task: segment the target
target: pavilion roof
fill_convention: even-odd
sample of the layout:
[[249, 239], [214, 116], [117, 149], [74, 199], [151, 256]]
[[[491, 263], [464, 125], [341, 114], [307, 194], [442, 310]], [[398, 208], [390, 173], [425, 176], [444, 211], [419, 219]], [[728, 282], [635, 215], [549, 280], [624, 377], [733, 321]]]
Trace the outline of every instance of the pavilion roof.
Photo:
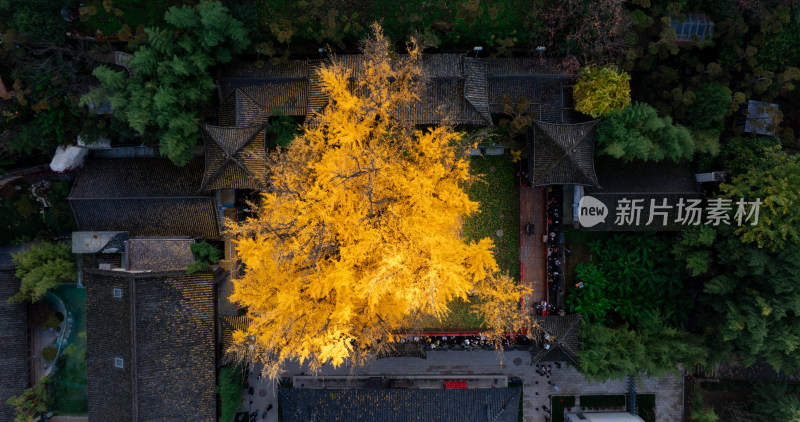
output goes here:
[[569, 361], [572, 365], [577, 365], [578, 361], [579, 342], [578, 335], [582, 315], [577, 314], [562, 316], [534, 316], [534, 321], [542, 331], [542, 340], [533, 351], [533, 355], [532, 364], [545, 361]]
[[530, 132], [529, 161], [530, 180], [534, 186], [560, 184], [590, 185], [595, 186], [599, 185], [594, 168], [594, 134], [599, 121], [595, 120], [589, 122], [569, 124], [549, 123], [541, 121], [534, 121]]
[[206, 147], [205, 156], [205, 170], [200, 190], [233, 189], [263, 189], [265, 184], [267, 175], [266, 160], [266, 125], [261, 124], [247, 126], [225, 127], [206, 125], [202, 127]]

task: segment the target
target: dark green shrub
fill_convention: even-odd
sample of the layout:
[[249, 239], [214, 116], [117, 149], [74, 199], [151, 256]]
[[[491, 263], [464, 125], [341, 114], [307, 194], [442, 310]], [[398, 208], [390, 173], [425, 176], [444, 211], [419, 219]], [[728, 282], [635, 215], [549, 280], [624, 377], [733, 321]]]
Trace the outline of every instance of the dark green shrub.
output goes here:
[[708, 129], [720, 127], [732, 100], [731, 92], [723, 86], [717, 83], [704, 83], [695, 91], [696, 99], [686, 110], [686, 122], [688, 125], [698, 129]]
[[580, 396], [580, 408], [608, 408], [625, 406], [625, 395], [587, 395], [585, 396]]
[[40, 329], [44, 330], [58, 327], [61, 322], [63, 321], [64, 317], [62, 313], [58, 312], [56, 313], [50, 313], [45, 321], [40, 325]]
[[47, 361], [51, 361], [55, 359], [56, 355], [57, 355], [58, 349], [54, 347], [47, 347], [42, 350], [41, 355], [42, 358]]
[[242, 390], [245, 383], [245, 373], [240, 367], [223, 366], [220, 371], [218, 390], [221, 405], [219, 422], [233, 422], [237, 410], [240, 406], [242, 402]]
[[191, 250], [194, 255], [195, 261], [191, 263], [187, 266], [187, 274], [191, 274], [202, 271], [208, 270], [211, 264], [218, 264], [221, 253], [218, 249], [204, 241], [199, 243], [195, 243], [190, 246]]

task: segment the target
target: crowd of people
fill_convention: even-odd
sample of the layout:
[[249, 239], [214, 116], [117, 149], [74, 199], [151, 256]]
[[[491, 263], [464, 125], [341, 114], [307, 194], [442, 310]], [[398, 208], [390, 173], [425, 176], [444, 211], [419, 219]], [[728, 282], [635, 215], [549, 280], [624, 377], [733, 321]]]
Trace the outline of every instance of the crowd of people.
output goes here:
[[547, 281], [546, 285], [548, 294], [549, 304], [544, 297], [535, 307], [536, 313], [540, 315], [559, 314], [563, 314], [564, 310], [558, 307], [558, 303], [562, 302], [557, 299], [564, 294], [564, 277], [563, 273], [564, 253], [561, 246], [561, 209], [562, 193], [560, 189], [554, 189], [548, 186], [547, 191], [547, 210], [546, 231], [545, 240], [547, 244]]
[[[400, 343], [406, 343], [419, 344], [426, 350], [444, 350], [448, 349], [471, 350], [494, 350], [495, 346], [490, 338], [480, 333], [472, 335], [410, 335], [401, 337]], [[516, 346], [527, 348], [531, 345], [531, 340], [527, 335], [521, 334], [504, 336], [502, 343], [503, 349], [512, 349]]]

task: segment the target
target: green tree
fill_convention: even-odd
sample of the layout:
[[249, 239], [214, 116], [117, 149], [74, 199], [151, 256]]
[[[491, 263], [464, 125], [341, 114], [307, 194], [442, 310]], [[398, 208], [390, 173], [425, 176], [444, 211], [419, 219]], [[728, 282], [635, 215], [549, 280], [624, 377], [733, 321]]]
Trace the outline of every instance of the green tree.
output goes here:
[[575, 109], [594, 118], [604, 117], [613, 111], [624, 109], [630, 102], [630, 76], [625, 72], [613, 66], [598, 67], [594, 66], [588, 66], [582, 70], [581, 75], [575, 83], [573, 93], [575, 104]]
[[721, 131], [718, 129], [690, 129], [694, 147], [696, 153], [708, 154], [709, 156], [714, 157], [718, 155], [720, 151], [720, 141]]
[[692, 275], [697, 276], [706, 273], [709, 269], [713, 261], [712, 250], [710, 249], [717, 237], [717, 232], [712, 226], [702, 225], [691, 226], [681, 231], [680, 236], [675, 243], [673, 247], [673, 253], [678, 261], [683, 262], [686, 268], [690, 271]]
[[592, 263], [579, 265], [576, 270], [579, 281], [583, 283], [583, 287], [571, 290], [571, 294], [567, 296], [567, 305], [571, 312], [583, 313], [585, 321], [612, 326], [627, 323], [638, 326], [644, 315], [651, 312], [656, 312], [672, 323], [677, 325], [683, 321], [685, 314], [683, 283], [678, 267], [669, 255], [670, 244], [654, 235], [630, 234], [617, 234], [607, 239], [591, 241], [588, 245], [591, 252], [598, 259]]
[[224, 366], [220, 369], [219, 384], [217, 390], [220, 397], [220, 401], [221, 405], [219, 422], [233, 422], [236, 412], [242, 404], [242, 392], [245, 379], [244, 373], [241, 367], [237, 366]]
[[634, 102], [624, 109], [611, 112], [605, 120], [600, 123], [597, 133], [597, 145], [600, 153], [630, 161], [635, 159], [658, 162], [663, 160], [680, 161], [690, 159], [694, 152], [694, 147], [691, 134], [687, 128], [673, 123], [670, 117], [659, 117], [657, 111], [652, 107], [644, 103]]
[[8, 399], [6, 403], [13, 407], [15, 412], [15, 417], [14, 422], [28, 422], [34, 419], [38, 415], [47, 411], [51, 403], [51, 399], [48, 393], [48, 385], [51, 381], [46, 377], [39, 380], [39, 382], [32, 388], [25, 389], [23, 393], [19, 396], [13, 396]]
[[67, 30], [67, 23], [61, 15], [62, 5], [73, 6], [78, 3], [73, 0], [69, 0], [62, 2], [57, 2], [49, 0], [5, 0], [0, 2], [0, 31], [6, 32], [7, 38], [11, 33], [5, 31], [11, 31], [30, 41], [52, 43], [60, 43], [64, 41]]
[[192, 244], [190, 248], [196, 260], [187, 266], [187, 274], [192, 274], [198, 272], [207, 270], [211, 264], [218, 264], [221, 253], [217, 248], [205, 241]]
[[764, 382], [756, 384], [751, 407], [754, 413], [761, 416], [763, 421], [776, 422], [800, 422], [800, 400], [797, 393], [792, 391], [790, 387], [785, 382], [775, 383], [767, 383]]
[[761, 136], [753, 137], [738, 137], [727, 139], [724, 146], [722, 156], [724, 163], [724, 168], [729, 179], [735, 176], [746, 173], [750, 169], [755, 166], [761, 166], [762, 160], [762, 156], [772, 153], [773, 150], [780, 149], [780, 142], [778, 138]]
[[[735, 231], [743, 243], [755, 243], [760, 248], [767, 248], [775, 252], [789, 244], [800, 244], [800, 171], [800, 155], [787, 155], [774, 146], [751, 163], [750, 167], [745, 173], [734, 177], [730, 183], [721, 183], [720, 188], [722, 197], [730, 199], [734, 205], [734, 209], [738, 210], [737, 201], [762, 201], [757, 222], [744, 222]], [[750, 206], [744, 206], [745, 212], [750, 213]]]
[[579, 353], [579, 369], [587, 378], [597, 381], [603, 381], [609, 379], [621, 379], [628, 375], [644, 372], [652, 376], [662, 376], [669, 371], [677, 373], [679, 364], [690, 365], [705, 362], [706, 352], [701, 338], [677, 329], [656, 325], [645, 329], [631, 330], [626, 324], [616, 328], [609, 328], [601, 325], [583, 324], [580, 329], [579, 337], [581, 346]]
[[761, 355], [774, 369], [794, 373], [800, 366], [800, 286], [797, 282], [800, 277], [800, 245], [792, 244], [779, 251], [771, 252], [751, 244], [743, 244], [733, 233], [733, 229], [726, 226], [719, 226], [713, 248], [713, 263], [709, 274], [714, 274], [705, 284], [700, 300], [704, 308], [709, 308], [708, 317], [703, 319], [709, 332], [714, 334], [719, 342], [730, 344], [734, 353], [749, 367]]
[[42, 348], [41, 356], [44, 360], [49, 361], [55, 360], [58, 350], [56, 347], [47, 347], [43, 349]]
[[702, 129], [708, 129], [720, 127], [732, 100], [731, 93], [729, 89], [717, 83], [702, 83], [695, 92], [696, 100], [686, 109], [686, 120], [689, 125], [695, 128]]
[[50, 244], [46, 243], [35, 246], [28, 250], [13, 255], [13, 260], [16, 266], [16, 276], [21, 279], [20, 291], [8, 299], [15, 302], [24, 301], [36, 302], [42, 299], [48, 290], [58, 287], [62, 282], [69, 282], [77, 280], [77, 270], [70, 246], [62, 244]]
[[276, 145], [285, 148], [289, 146], [294, 138], [300, 133], [300, 127], [293, 117], [283, 114], [279, 109], [273, 110], [273, 116], [276, 116], [270, 123], [267, 130], [275, 144]]
[[82, 105], [97, 103], [107, 98], [115, 110], [115, 117], [126, 121], [130, 127], [150, 140], [158, 140], [161, 153], [180, 166], [190, 162], [194, 147], [200, 138], [199, 124], [201, 112], [211, 99], [215, 86], [210, 70], [215, 65], [228, 63], [249, 45], [248, 30], [238, 21], [231, 16], [227, 8], [218, 1], [205, 0], [194, 7], [171, 7], [165, 15], [168, 28], [146, 28], [147, 42], [135, 52], [128, 62], [133, 75], [104, 66], [98, 67], [93, 74], [101, 81], [101, 87], [94, 90], [82, 98]]

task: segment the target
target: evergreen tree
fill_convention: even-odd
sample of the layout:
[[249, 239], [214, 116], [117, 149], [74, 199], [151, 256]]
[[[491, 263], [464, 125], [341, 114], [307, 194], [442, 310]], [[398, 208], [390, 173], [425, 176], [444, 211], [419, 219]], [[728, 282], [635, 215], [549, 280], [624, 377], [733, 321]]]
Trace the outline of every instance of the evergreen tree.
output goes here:
[[695, 101], [686, 109], [686, 118], [687, 124], [695, 128], [702, 129], [710, 129], [720, 127], [732, 100], [731, 91], [718, 83], [703, 83], [695, 92]]
[[678, 268], [669, 255], [669, 244], [656, 236], [637, 234], [617, 234], [605, 240], [590, 241], [588, 246], [591, 252], [597, 259], [591, 263], [579, 265], [576, 270], [578, 280], [583, 283], [583, 287], [571, 290], [567, 298], [567, 305], [571, 312], [583, 313], [585, 321], [613, 326], [625, 323], [638, 326], [644, 314], [655, 312], [661, 315], [673, 324], [678, 325], [685, 319], [685, 301], [683, 291], [683, 282]]
[[762, 167], [762, 157], [774, 151], [780, 149], [780, 142], [776, 137], [757, 136], [752, 137], [739, 137], [727, 139], [724, 146], [722, 157], [724, 162], [724, 168], [729, 179], [746, 172], [755, 166]]
[[166, 28], [146, 28], [147, 42], [135, 52], [128, 62], [133, 75], [104, 66], [98, 67], [93, 74], [101, 81], [101, 86], [82, 98], [82, 104], [98, 103], [107, 98], [115, 110], [115, 116], [127, 122], [130, 127], [147, 138], [158, 140], [161, 154], [167, 156], [176, 164], [183, 165], [189, 162], [193, 154], [193, 148], [200, 138], [199, 126], [202, 111], [212, 97], [215, 86], [210, 70], [213, 66], [229, 62], [249, 45], [248, 30], [218, 1], [205, 0], [194, 7], [171, 7], [165, 15], [165, 20], [170, 26]]
[[[616, 328], [609, 328], [601, 325], [585, 324], [581, 326], [579, 336], [581, 347], [579, 353], [579, 369], [587, 378], [597, 381], [603, 381], [609, 379], [622, 379], [628, 375], [644, 372], [652, 376], [662, 376], [668, 372], [678, 373], [678, 363], [687, 366], [705, 362], [707, 354], [701, 337], [656, 323], [646, 328], [631, 330], [626, 324]], [[654, 315], [650, 319], [658, 321], [658, 316]]]
[[680, 236], [673, 247], [673, 253], [678, 261], [683, 262], [685, 267], [695, 276], [706, 273], [709, 269], [713, 261], [712, 250], [710, 249], [717, 237], [717, 232], [712, 226], [702, 225], [688, 227], [680, 232]]
[[606, 119], [599, 124], [597, 135], [597, 143], [599, 153], [630, 161], [635, 159], [659, 162], [663, 160], [679, 161], [688, 160], [693, 156], [694, 150], [691, 134], [687, 128], [673, 123], [670, 117], [659, 117], [657, 111], [652, 107], [644, 103], [634, 102], [624, 109], [611, 112]]
[[800, 400], [797, 393], [785, 382], [773, 383], [767, 383], [763, 382], [757, 384], [755, 389], [751, 407], [753, 412], [760, 416], [762, 422], [800, 422]]
[[732, 351], [747, 365], [753, 364], [758, 356], [764, 357], [775, 369], [793, 373], [800, 369], [800, 299], [800, 286], [797, 282], [800, 277], [800, 245], [790, 245], [779, 251], [773, 252], [740, 242], [729, 227], [720, 226], [717, 230], [717, 237], [712, 250], [713, 263], [709, 273], [715, 274], [704, 286], [704, 293], [700, 300], [711, 312], [704, 320], [710, 333], [718, 334], [718, 341], [732, 345]]

